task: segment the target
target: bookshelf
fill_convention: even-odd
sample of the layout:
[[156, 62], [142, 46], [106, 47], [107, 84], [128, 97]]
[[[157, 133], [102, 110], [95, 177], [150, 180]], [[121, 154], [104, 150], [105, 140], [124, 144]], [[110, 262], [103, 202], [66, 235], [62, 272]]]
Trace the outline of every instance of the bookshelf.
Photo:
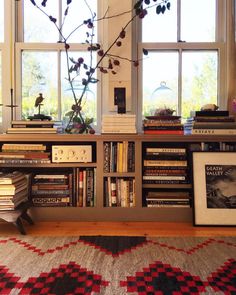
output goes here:
[[[1, 170], [11, 170], [21, 169], [35, 173], [39, 171], [57, 171], [61, 170], [71, 171], [79, 169], [92, 168], [96, 168], [95, 191], [96, 199], [94, 206], [88, 207], [66, 206], [68, 207], [33, 207], [28, 210], [35, 221], [108, 221], [147, 221], [192, 222], [192, 208], [163, 207], [165, 208], [147, 207], [145, 203], [145, 193], [148, 191], [164, 191], [168, 189], [188, 192], [192, 197], [191, 164], [191, 149], [195, 149], [209, 143], [222, 143], [230, 145], [236, 144], [236, 135], [214, 135], [210, 136], [204, 135], [161, 135], [133, 134], [97, 134], [93, 135], [61, 134], [46, 134], [42, 135], [26, 134], [22, 135], [14, 134], [2, 134], [0, 137], [0, 145], [7, 143], [44, 143], [49, 151], [53, 145], [92, 145], [92, 161], [88, 163], [56, 163], [34, 164], [0, 164]], [[143, 167], [144, 153], [146, 147], [186, 148], [188, 165], [188, 182], [176, 184], [157, 184], [143, 183]], [[108, 178], [113, 179], [134, 179], [133, 187], [135, 194], [135, 202], [134, 206], [106, 206], [105, 193], [105, 183]], [[109, 144], [120, 143], [128, 142], [132, 143], [133, 169], [121, 170], [110, 169], [104, 171], [105, 159], [104, 145]]]

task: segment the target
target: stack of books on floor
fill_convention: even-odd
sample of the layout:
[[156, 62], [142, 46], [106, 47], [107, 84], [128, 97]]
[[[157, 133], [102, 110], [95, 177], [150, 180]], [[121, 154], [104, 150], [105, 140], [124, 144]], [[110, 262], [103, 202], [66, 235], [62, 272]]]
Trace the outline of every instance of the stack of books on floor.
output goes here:
[[103, 115], [102, 120], [102, 133], [137, 133], [136, 124], [136, 116], [132, 114], [117, 114], [113, 115]]
[[11, 143], [13, 144], [4, 144], [2, 145], [2, 149], [0, 153], [0, 163], [9, 164], [40, 164], [51, 163], [50, 156], [50, 152], [46, 152], [46, 146], [43, 144], [17, 144]]
[[33, 205], [39, 207], [61, 207], [72, 206], [73, 192], [73, 178], [72, 173], [64, 173], [62, 174], [38, 174], [34, 175], [32, 179], [32, 183], [31, 196]]
[[26, 174], [18, 171], [14, 171], [12, 172], [8, 172], [6, 173], [0, 172], [0, 210], [13, 210], [17, 208], [20, 204], [25, 202], [28, 201], [29, 187], [30, 179], [29, 181], [30, 175], [31, 174]]
[[143, 121], [143, 128], [144, 134], [170, 134], [183, 135], [184, 133], [184, 128], [182, 123], [181, 122], [181, 116], [167, 115], [165, 116], [146, 116], [146, 117]]
[[57, 129], [54, 125], [55, 123], [54, 121], [46, 120], [16, 120], [11, 122], [11, 127], [7, 129], [7, 133], [10, 134], [29, 134], [41, 133], [45, 134], [46, 133], [53, 134], [57, 133]]
[[149, 191], [146, 196], [146, 206], [149, 207], [182, 207], [190, 208], [191, 206], [189, 192], [185, 191]]
[[192, 131], [192, 134], [211, 135], [235, 135], [236, 133], [236, 124], [234, 116], [229, 116], [229, 111], [225, 110], [217, 110], [215, 111], [196, 111], [195, 113]]
[[184, 184], [188, 183], [187, 170], [188, 169], [187, 164], [186, 148], [168, 148], [150, 147], [146, 147], [144, 156], [143, 171], [143, 184]]

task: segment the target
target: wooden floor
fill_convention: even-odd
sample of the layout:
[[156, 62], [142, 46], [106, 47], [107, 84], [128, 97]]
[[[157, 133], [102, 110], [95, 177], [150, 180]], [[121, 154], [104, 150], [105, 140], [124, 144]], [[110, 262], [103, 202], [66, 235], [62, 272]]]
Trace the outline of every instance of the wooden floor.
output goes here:
[[[68, 236], [91, 235], [100, 235], [115, 236], [113, 235], [122, 236], [173, 236], [236, 236], [236, 227], [195, 227], [187, 223], [171, 223], [149, 222], [38, 222], [33, 225], [23, 224], [28, 235], [37, 236]], [[6, 222], [0, 222], [0, 236], [13, 236], [19, 233], [14, 225]]]

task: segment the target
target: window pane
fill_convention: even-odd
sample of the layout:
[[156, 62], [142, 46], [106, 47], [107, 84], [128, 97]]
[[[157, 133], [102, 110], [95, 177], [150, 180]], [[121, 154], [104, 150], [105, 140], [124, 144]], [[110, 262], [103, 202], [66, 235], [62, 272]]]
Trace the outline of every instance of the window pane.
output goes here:
[[[25, 1], [24, 4], [24, 42], [57, 42], [59, 39], [59, 35], [57, 30], [53, 23], [49, 19], [49, 18], [40, 11], [29, 1]], [[47, 1], [47, 13], [58, 19], [58, 5], [59, 1]], [[40, 6], [41, 1], [38, 1]]]
[[4, 0], [0, 0], [0, 42], [3, 42], [4, 40]]
[[[71, 108], [74, 103], [74, 99], [72, 93], [71, 88], [68, 81], [68, 75], [66, 63], [66, 55], [62, 54], [61, 76], [62, 90], [62, 116], [64, 121], [68, 121], [69, 117], [64, 115], [69, 111], [71, 111]], [[86, 92], [82, 100], [82, 113], [84, 114], [83, 118], [94, 118], [96, 125], [97, 93], [97, 84], [90, 83]], [[77, 98], [80, 98], [82, 92], [84, 88], [82, 84], [82, 79], [87, 78], [84, 67], [82, 65], [79, 76], [75, 77], [75, 72], [71, 73], [71, 79], [75, 78], [73, 83], [75, 92]], [[77, 61], [81, 56], [84, 60], [84, 63], [90, 66], [90, 54], [87, 52], [70, 52], [70, 57]], [[92, 67], [94, 67], [96, 62], [96, 54], [93, 58], [93, 63]], [[96, 72], [93, 77], [96, 78]]]
[[41, 114], [53, 116], [53, 119], [57, 119], [58, 115], [58, 107], [57, 80], [58, 73], [57, 57], [57, 53], [53, 52], [42, 52], [24, 51], [22, 54], [22, 116], [25, 120], [29, 115], [33, 115], [38, 113], [38, 108], [34, 107], [35, 100], [39, 95], [39, 93], [42, 93], [45, 99], [41, 108]]
[[173, 109], [177, 111], [178, 89], [178, 52], [172, 51], [158, 51], [153, 52], [149, 52], [148, 58], [144, 57], [143, 64], [143, 115], [153, 115], [156, 109], [165, 107]]
[[[64, 36], [68, 36], [73, 30], [82, 24], [83, 24], [84, 20], [92, 19], [90, 18], [94, 17], [94, 14], [97, 15], [97, 1], [93, 0], [87, 0], [85, 1], [74, 1], [70, 4], [67, 18], [70, 17], [65, 22], [63, 26], [63, 32]], [[95, 30], [88, 29], [87, 25], [83, 25], [69, 38], [68, 42], [83, 43], [87, 40], [87, 36], [85, 32], [94, 33], [93, 42], [97, 42], [97, 33], [96, 26], [97, 28], [97, 23], [95, 23]], [[66, 1], [63, 1], [63, 6], [62, 13], [63, 15], [66, 8]]]
[[181, 11], [182, 15], [181, 20], [181, 39], [187, 42], [215, 42], [215, 28], [216, 6], [216, 0], [181, 0]]
[[192, 51], [188, 52], [183, 52], [183, 69], [182, 94], [182, 114], [184, 118], [189, 117], [191, 111], [195, 110], [199, 110], [204, 104], [213, 103], [217, 105], [217, 76], [218, 60], [218, 56], [216, 51]]
[[[86, 26], [88, 25], [83, 25], [84, 20], [90, 19], [94, 14], [97, 15], [97, 1], [91, 0], [85, 1], [72, 1], [69, 7], [68, 13], [63, 24], [62, 31], [63, 36], [67, 38], [69, 34], [73, 31], [78, 27], [78, 28], [71, 36], [68, 40], [68, 42], [84, 43], [87, 39], [86, 32], [92, 33], [94, 34], [93, 41], [96, 42], [97, 36], [96, 29], [93, 31]], [[59, 42], [59, 34], [55, 26], [52, 21], [38, 9], [28, 1], [25, 1], [24, 6], [24, 42]], [[53, 1], [47, 1], [47, 5], [45, 11], [47, 14], [52, 16], [57, 19], [57, 24], [60, 28], [59, 19], [59, 1]], [[66, 7], [66, 1], [62, 1], [62, 21], [64, 18], [64, 14]], [[41, 1], [36, 2], [40, 5]], [[90, 11], [89, 6], [91, 9]]]
[[171, 2], [171, 6], [170, 10], [166, 10], [165, 14], [161, 14], [157, 15], [156, 12], [155, 8], [148, 9], [148, 14], [142, 21], [142, 41], [145, 42], [176, 42], [177, 40], [177, 0], [172, 0]]

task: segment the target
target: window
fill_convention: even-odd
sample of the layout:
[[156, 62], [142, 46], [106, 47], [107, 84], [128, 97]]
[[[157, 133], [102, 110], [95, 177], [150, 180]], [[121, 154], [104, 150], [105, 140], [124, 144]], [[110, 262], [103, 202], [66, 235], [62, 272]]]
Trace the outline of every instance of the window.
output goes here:
[[225, 14], [227, 6], [226, 1], [208, 0], [171, 0], [171, 8], [164, 13], [157, 15], [148, 11], [148, 16], [142, 20], [142, 39], [139, 52], [144, 48], [149, 51], [148, 56], [143, 55], [143, 66], [141, 75], [142, 111], [143, 115], [153, 115], [156, 109], [165, 107], [174, 109], [178, 115], [182, 115], [183, 119], [189, 117], [191, 111], [195, 110], [199, 110], [202, 105], [212, 103], [222, 106], [227, 98], [224, 90], [227, 82], [226, 71], [226, 57], [225, 53], [226, 35], [226, 18]]
[[[4, 40], [4, 4], [3, 0], [0, 0], [0, 105], [2, 104], [2, 48]], [[2, 124], [2, 106], [0, 106], [0, 120], [0, 124]]]
[[[18, 111], [18, 116], [25, 120], [29, 116], [38, 112], [34, 105], [36, 99], [41, 92], [45, 98], [44, 103], [41, 108], [41, 113], [52, 116], [54, 120], [61, 120], [66, 121], [70, 118], [65, 114], [70, 111], [74, 102], [68, 80], [67, 62], [71, 63], [71, 59], [77, 59], [81, 57], [85, 60], [95, 63], [96, 61], [96, 56], [93, 57], [92, 61], [87, 50], [88, 45], [86, 44], [87, 34], [86, 26], [82, 26], [84, 20], [91, 18], [91, 13], [97, 14], [97, 1], [92, 0], [80, 1], [72, 1], [66, 19], [64, 16], [66, 9], [66, 1], [61, 0], [55, 1], [47, 1], [46, 12], [57, 20], [56, 25], [63, 28], [62, 33], [64, 37], [68, 37], [67, 42], [70, 46], [68, 57], [65, 53], [64, 45], [62, 37], [53, 22], [30, 2], [31, 1], [21, 1], [18, 8], [19, 16], [18, 18], [23, 25], [18, 33], [17, 54], [17, 74], [21, 77], [21, 81], [17, 81], [17, 96], [22, 100], [18, 102], [21, 107]], [[96, 83], [87, 90], [82, 109], [86, 116], [94, 118], [96, 125], [97, 111], [98, 87]], [[82, 75], [75, 77], [72, 72], [77, 97], [79, 97], [82, 87], [81, 77], [84, 77], [86, 69], [81, 69]], [[98, 33], [95, 28], [94, 33], [93, 42], [97, 42], [97, 37]], [[70, 35], [70, 34], [78, 25], [78, 29]], [[34, 1], [40, 5], [42, 1]]]

